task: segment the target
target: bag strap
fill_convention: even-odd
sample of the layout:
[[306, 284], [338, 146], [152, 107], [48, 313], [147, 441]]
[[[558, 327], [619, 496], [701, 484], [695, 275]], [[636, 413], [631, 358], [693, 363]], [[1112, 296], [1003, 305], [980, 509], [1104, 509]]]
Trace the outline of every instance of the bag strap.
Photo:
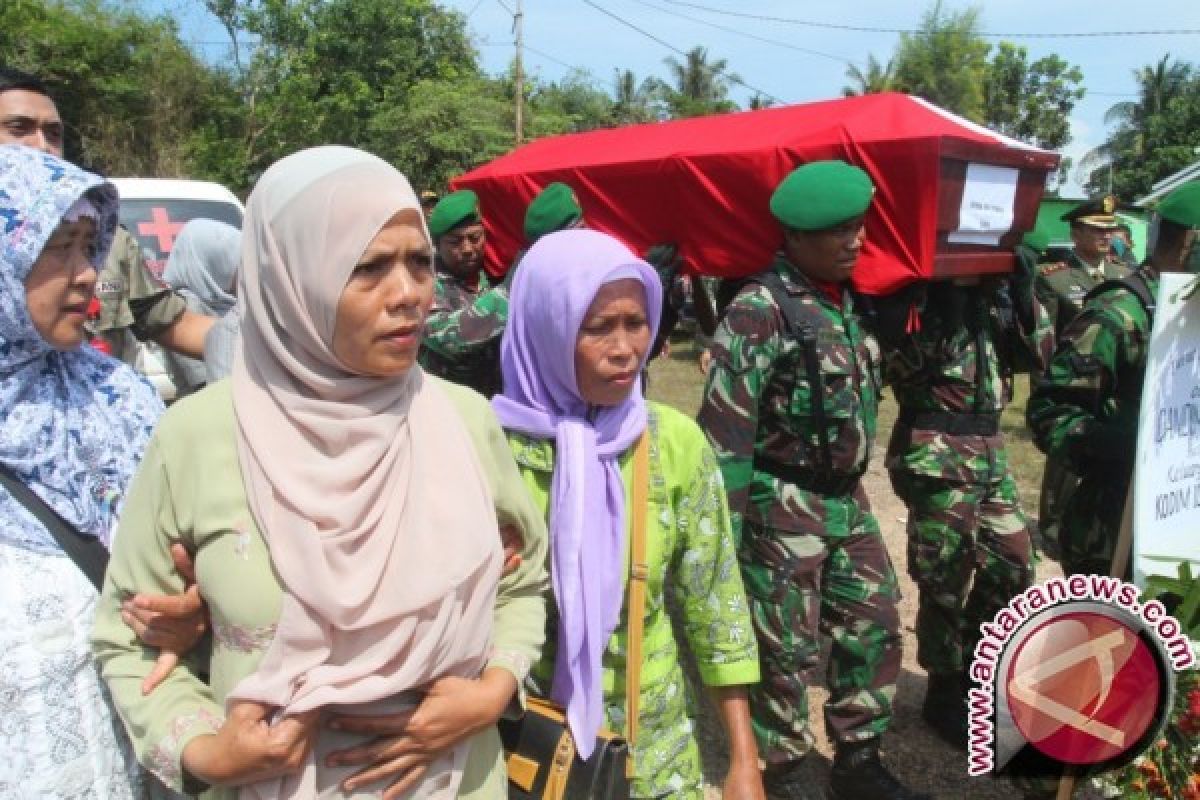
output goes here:
[[82, 535], [24, 483], [5, 464], [0, 464], [0, 484], [44, 526], [61, 548], [83, 573], [97, 590], [101, 590], [109, 557], [108, 551], [98, 537]]
[[818, 333], [804, 317], [800, 303], [789, 291], [780, 275], [772, 268], [747, 279], [746, 284], [758, 284], [768, 291], [779, 308], [788, 332], [797, 339], [801, 347], [807, 380], [811, 388], [810, 393], [811, 412], [816, 426], [820, 453], [823, 463], [818, 468], [828, 470], [832, 468], [832, 454], [826, 415], [824, 378], [821, 370], [818, 346]]
[[630, 747], [627, 768], [630, 778], [633, 773], [633, 749], [638, 733], [643, 635], [648, 569], [646, 558], [646, 524], [648, 511], [650, 423], [635, 446], [632, 475], [631, 534], [626, 669], [627, 717], [627, 740]]

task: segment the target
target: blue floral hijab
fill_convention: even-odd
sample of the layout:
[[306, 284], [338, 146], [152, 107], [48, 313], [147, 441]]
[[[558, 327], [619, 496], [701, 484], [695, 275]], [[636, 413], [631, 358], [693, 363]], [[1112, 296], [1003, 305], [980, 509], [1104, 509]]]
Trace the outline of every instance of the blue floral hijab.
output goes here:
[[[117, 223], [118, 196], [112, 184], [55, 157], [21, 145], [0, 145], [0, 421], [0, 461], [79, 531], [109, 543], [123, 495], [163, 408], [153, 388], [127, 366], [85, 345], [70, 351], [56, 351], [37, 332], [28, 312], [24, 282], [40, 253], [68, 210], [85, 194], [98, 213], [96, 243], [92, 261], [99, 271], [107, 254]], [[51, 553], [59, 548], [51, 534], [4, 489], [0, 489], [0, 543]]]

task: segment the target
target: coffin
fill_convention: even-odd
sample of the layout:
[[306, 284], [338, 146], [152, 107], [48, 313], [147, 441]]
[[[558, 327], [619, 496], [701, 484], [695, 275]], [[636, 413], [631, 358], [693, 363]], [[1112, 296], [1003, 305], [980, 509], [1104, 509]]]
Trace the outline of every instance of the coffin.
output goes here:
[[575, 189], [589, 226], [620, 237], [639, 253], [658, 243], [677, 243], [691, 272], [721, 276], [750, 275], [768, 264], [781, 243], [781, 232], [767, 205], [775, 185], [797, 165], [837, 157], [866, 169], [878, 188], [866, 221], [867, 242], [853, 277], [857, 288], [871, 294], [886, 294], [916, 280], [1010, 271], [1014, 265], [1011, 249], [1034, 224], [1048, 174], [1057, 167], [1059, 156], [1003, 136], [914, 97], [894, 92], [744, 112], [550, 137], [535, 141], [455, 179], [453, 186], [477, 191], [488, 231], [487, 267], [494, 274], [502, 274], [525, 243], [522, 228], [526, 205], [548, 182], [564, 181]]

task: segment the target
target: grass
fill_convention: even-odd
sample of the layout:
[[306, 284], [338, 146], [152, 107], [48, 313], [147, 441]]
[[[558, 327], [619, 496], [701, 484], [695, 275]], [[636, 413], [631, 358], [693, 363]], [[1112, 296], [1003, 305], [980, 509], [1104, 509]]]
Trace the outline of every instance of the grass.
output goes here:
[[[698, 349], [689, 335], [672, 338], [670, 355], [656, 360], [650, 365], [649, 398], [671, 406], [693, 417], [698, 412], [704, 380], [698, 366]], [[1019, 490], [1023, 506], [1031, 516], [1035, 515], [1045, 457], [1036, 449], [1025, 421], [1025, 411], [1029, 393], [1028, 375], [1018, 375], [1015, 382], [1014, 399], [1003, 414], [1001, 425], [1007, 443], [1010, 465]], [[897, 408], [891, 392], [885, 390], [879, 413], [877, 458], [881, 458], [897, 414]]]

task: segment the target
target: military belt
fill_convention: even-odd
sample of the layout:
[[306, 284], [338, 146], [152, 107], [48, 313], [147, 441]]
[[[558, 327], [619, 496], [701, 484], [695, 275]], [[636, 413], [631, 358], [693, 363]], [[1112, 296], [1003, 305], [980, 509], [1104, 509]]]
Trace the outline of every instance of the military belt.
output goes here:
[[993, 436], [999, 434], [999, 413], [976, 413], [933, 411], [902, 411], [899, 418], [901, 423], [910, 428], [957, 435]]
[[756, 456], [754, 460], [754, 469], [769, 474], [784, 482], [817, 494], [828, 495], [850, 495], [861, 480], [862, 472], [846, 475], [833, 474], [828, 472], [819, 472], [808, 466], [787, 464], [762, 456]]

